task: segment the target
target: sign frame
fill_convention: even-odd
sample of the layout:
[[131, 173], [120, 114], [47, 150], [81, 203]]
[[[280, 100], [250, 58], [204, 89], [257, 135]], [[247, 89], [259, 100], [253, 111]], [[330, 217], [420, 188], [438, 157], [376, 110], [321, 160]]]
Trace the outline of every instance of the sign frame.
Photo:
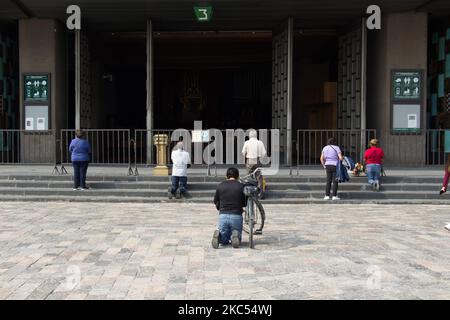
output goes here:
[[[194, 5], [193, 8], [194, 12], [197, 22], [202, 23], [206, 23], [211, 21], [213, 14], [213, 7], [210, 5], [200, 6], [202, 5]], [[204, 19], [201, 15], [201, 14], [205, 15]]]
[[[27, 104], [31, 104], [35, 102], [40, 103], [45, 103], [50, 101], [51, 93], [51, 84], [50, 73], [24, 73], [23, 76], [23, 102]], [[31, 98], [27, 98], [26, 93], [26, 82], [28, 77], [45, 77], [47, 82], [47, 97], [46, 99], [40, 98], [35, 99]]]
[[[423, 70], [421, 69], [392, 69], [391, 72], [391, 99], [396, 102], [405, 102], [418, 101], [422, 101], [423, 95], [423, 91], [424, 87], [423, 82]], [[409, 97], [397, 97], [395, 94], [395, 89], [394, 91], [395, 85], [394, 83], [396, 76], [399, 73], [408, 73], [415, 74], [420, 77], [419, 78], [419, 83], [418, 87], [419, 91], [419, 95], [418, 97], [414, 96], [407, 98]], [[415, 75], [411, 75], [412, 78]]]
[[[28, 130], [29, 132], [34, 131], [47, 131], [51, 130], [52, 126], [52, 101], [51, 97], [52, 91], [52, 81], [50, 72], [26, 72], [22, 74], [21, 78], [22, 80], [21, 85], [23, 91], [21, 95], [22, 104], [21, 107], [22, 114], [21, 119], [21, 125], [25, 130], [26, 122], [26, 108], [36, 106], [47, 106], [48, 111], [47, 126], [47, 130], [37, 130], [37, 128], [33, 128], [33, 130]], [[47, 89], [47, 100], [40, 99], [36, 99], [26, 100], [26, 83], [27, 77], [31, 76], [45, 76], [48, 82]]]
[[[390, 70], [390, 113], [391, 117], [390, 122], [391, 134], [403, 134], [407, 133], [416, 134], [421, 132], [423, 127], [423, 122], [424, 114], [423, 110], [424, 102], [424, 91], [425, 87], [424, 80], [424, 69], [406, 69], [396, 68]], [[410, 98], [405, 98], [397, 97], [394, 92], [395, 88], [395, 82], [394, 84], [395, 76], [399, 73], [406, 73], [417, 74], [419, 77], [419, 86], [418, 84], [419, 93], [418, 97], [414, 96]], [[400, 107], [403, 105], [412, 105], [417, 103], [420, 107], [420, 111], [419, 118], [417, 118], [418, 128], [394, 128], [394, 104], [396, 107]]]

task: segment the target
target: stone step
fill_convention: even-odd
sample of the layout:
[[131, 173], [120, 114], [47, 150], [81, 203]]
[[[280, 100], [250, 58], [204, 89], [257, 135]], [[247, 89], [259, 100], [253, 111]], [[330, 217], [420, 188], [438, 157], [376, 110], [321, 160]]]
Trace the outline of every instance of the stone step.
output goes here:
[[[88, 175], [88, 181], [97, 182], [97, 181], [124, 182], [153, 182], [158, 181], [163, 182], [170, 181], [170, 176], [165, 176], [161, 177], [155, 176], [107, 176], [94, 176]], [[0, 181], [11, 180], [28, 181], [32, 180], [37, 181], [70, 181], [73, 179], [71, 175], [0, 175]], [[419, 184], [426, 183], [442, 183], [442, 177], [416, 177], [410, 176], [406, 177], [396, 176], [389, 176], [381, 178], [383, 183], [415, 183]], [[278, 182], [309, 183], [321, 183], [325, 181], [325, 176], [297, 176], [266, 176], [268, 183]], [[222, 177], [189, 176], [189, 182], [210, 182], [219, 183], [225, 179]], [[367, 179], [366, 177], [351, 177], [350, 182], [362, 183], [366, 183]]]
[[[107, 196], [100, 199], [97, 197], [85, 196], [87, 195], [74, 198], [57, 195], [52, 195], [42, 196], [36, 195], [30, 196], [16, 195], [12, 196], [8, 195], [0, 195], [0, 201], [34, 202], [84, 202], [107, 203], [166, 203], [170, 202], [181, 203], [211, 203], [211, 198], [201, 198], [195, 199], [195, 201], [187, 199], [175, 200], [177, 199], [169, 200], [164, 197], [119, 197]], [[347, 200], [343, 199], [339, 201], [327, 201], [320, 199], [310, 199], [283, 199], [282, 204], [324, 204], [332, 206], [344, 204], [387, 204], [391, 205], [416, 204], [450, 205], [450, 198], [443, 198], [438, 201], [430, 199], [359, 199]], [[268, 199], [263, 201], [263, 205], [268, 204], [280, 204], [279, 199]], [[266, 215], [267, 219], [270, 219], [270, 212], [266, 210]], [[211, 211], [216, 212], [213, 204], [211, 204]]]
[[[169, 181], [155, 181], [151, 182], [145, 181], [130, 182], [120, 181], [103, 181], [89, 182], [88, 180], [88, 185], [94, 189], [121, 189], [125, 190], [146, 189], [151, 188], [165, 190], [169, 185]], [[72, 181], [33, 180], [0, 180], [0, 188], [71, 188], [73, 184]], [[321, 182], [268, 182], [267, 187], [268, 191], [280, 191], [284, 190], [305, 191], [323, 190], [325, 181]], [[413, 191], [435, 191], [440, 188], [440, 184], [436, 183], [425, 183], [421, 184], [413, 183], [386, 183], [382, 184], [381, 191], [402, 191], [406, 192]], [[340, 184], [340, 188], [349, 191], [370, 191], [370, 187], [366, 181], [357, 183], [351, 182]], [[219, 182], [211, 182], [190, 182], [188, 185], [189, 190], [215, 190]]]
[[[95, 197], [99, 199], [106, 197], [159, 197], [163, 198], [167, 197], [167, 189], [137, 189], [133, 190], [121, 189], [92, 189], [84, 191], [74, 191], [69, 188], [32, 188], [28, 187], [18, 188], [7, 188], [1, 187], [0, 194], [4, 195], [45, 196], [51, 196], [55, 195], [62, 196], [69, 198], [84, 197], [84, 196]], [[401, 191], [388, 191], [384, 192], [362, 191], [351, 191], [341, 188], [338, 195], [343, 199], [434, 199], [439, 200], [444, 197], [438, 195], [438, 191], [429, 192], [419, 191], [411, 191], [407, 192]], [[267, 193], [267, 199], [285, 199], [308, 198], [319, 199], [323, 198], [323, 190], [312, 191], [290, 190], [274, 190]], [[205, 198], [211, 201], [214, 195], [214, 190], [191, 190], [189, 193], [189, 199], [196, 201], [200, 198]]]

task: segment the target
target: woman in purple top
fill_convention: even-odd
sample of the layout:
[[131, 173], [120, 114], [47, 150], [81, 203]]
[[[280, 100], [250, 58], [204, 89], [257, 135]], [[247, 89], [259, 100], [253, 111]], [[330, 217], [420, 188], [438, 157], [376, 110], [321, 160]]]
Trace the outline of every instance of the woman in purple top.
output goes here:
[[330, 195], [331, 185], [333, 182], [332, 196], [332, 200], [341, 200], [337, 196], [338, 182], [336, 179], [336, 170], [338, 162], [344, 160], [340, 148], [336, 145], [336, 141], [333, 137], [328, 140], [328, 145], [323, 148], [320, 160], [323, 167], [326, 171], [327, 176], [326, 185], [326, 194], [323, 200], [330, 200]]
[[89, 142], [85, 138], [85, 133], [81, 130], [76, 130], [76, 138], [71, 141], [69, 148], [71, 155], [71, 159], [74, 171], [74, 186], [73, 190], [84, 190], [88, 189], [86, 186], [86, 178], [87, 170], [90, 159], [91, 148]]

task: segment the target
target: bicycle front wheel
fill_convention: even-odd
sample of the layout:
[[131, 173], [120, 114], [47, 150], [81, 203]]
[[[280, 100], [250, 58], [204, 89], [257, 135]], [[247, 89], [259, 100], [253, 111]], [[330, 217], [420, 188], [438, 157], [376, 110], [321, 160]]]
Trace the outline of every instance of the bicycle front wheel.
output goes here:
[[254, 247], [253, 241], [254, 227], [254, 215], [255, 211], [254, 210], [255, 206], [254, 203], [255, 203], [253, 199], [250, 199], [247, 207], [249, 211], [248, 212], [248, 221], [249, 233], [248, 231], [249, 237], [249, 247], [252, 248]]

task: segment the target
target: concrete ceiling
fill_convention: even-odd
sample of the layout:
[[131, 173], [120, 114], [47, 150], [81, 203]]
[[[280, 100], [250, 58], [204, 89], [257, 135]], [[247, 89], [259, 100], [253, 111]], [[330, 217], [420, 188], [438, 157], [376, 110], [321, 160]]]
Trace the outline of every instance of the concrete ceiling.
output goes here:
[[[450, 15], [450, 0], [381, 0], [377, 1], [369, 0], [211, 0], [207, 1], [171, 0], [27, 0], [0, 0], [0, 20], [7, 21], [12, 21], [32, 15], [41, 18], [55, 18], [64, 22], [67, 16], [65, 12], [67, 6], [75, 3], [80, 6], [82, 13], [82, 26], [93, 30], [104, 31], [135, 31], [144, 30], [146, 19], [151, 18], [154, 24], [154, 29], [162, 31], [182, 30], [189, 31], [212, 30], [270, 30], [275, 27], [288, 16], [294, 16], [296, 27], [308, 29], [333, 29], [345, 26], [356, 19], [364, 15], [368, 5], [377, 3], [384, 12], [394, 12], [414, 10], [428, 12], [434, 15]], [[212, 20], [207, 23], [200, 23], [196, 21], [192, 6], [200, 4], [208, 4], [213, 6], [213, 13]]]

